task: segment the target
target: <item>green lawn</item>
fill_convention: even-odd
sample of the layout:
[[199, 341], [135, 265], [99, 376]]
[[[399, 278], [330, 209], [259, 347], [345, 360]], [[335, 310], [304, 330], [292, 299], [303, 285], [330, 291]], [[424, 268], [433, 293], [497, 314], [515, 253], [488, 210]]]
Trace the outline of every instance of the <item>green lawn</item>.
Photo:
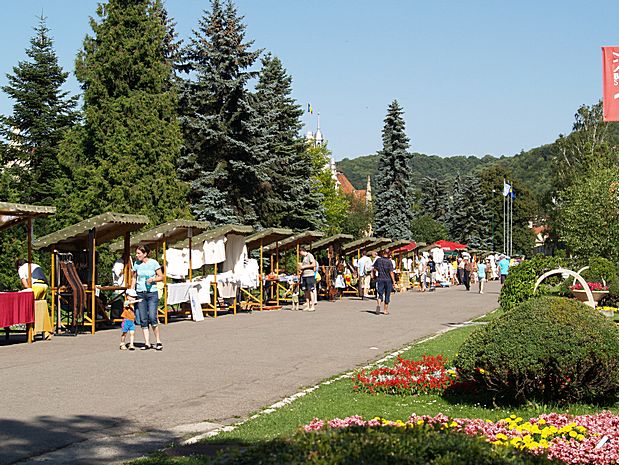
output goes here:
[[[290, 433], [315, 418], [328, 419], [357, 415], [367, 418], [378, 416], [393, 420], [406, 420], [412, 413], [432, 415], [441, 413], [454, 417], [473, 417], [497, 420], [513, 413], [526, 418], [553, 411], [580, 414], [599, 411], [599, 407], [584, 405], [576, 405], [561, 409], [556, 407], [536, 404], [530, 404], [516, 408], [496, 407], [488, 400], [449, 401], [437, 395], [406, 396], [374, 395], [353, 392], [351, 379], [346, 378], [323, 386], [273, 413], [262, 415], [239, 426], [235, 431], [221, 434], [208, 440], [209, 444], [234, 443], [254, 443]], [[417, 344], [401, 355], [405, 358], [417, 359], [425, 354], [434, 355], [441, 354], [452, 360], [464, 340], [480, 326], [467, 326], [447, 332], [433, 339]], [[171, 458], [159, 455], [138, 463], [157, 464], [193, 465], [205, 462], [198, 457], [179, 457]], [[501, 313], [494, 312], [479, 320], [488, 321]]]

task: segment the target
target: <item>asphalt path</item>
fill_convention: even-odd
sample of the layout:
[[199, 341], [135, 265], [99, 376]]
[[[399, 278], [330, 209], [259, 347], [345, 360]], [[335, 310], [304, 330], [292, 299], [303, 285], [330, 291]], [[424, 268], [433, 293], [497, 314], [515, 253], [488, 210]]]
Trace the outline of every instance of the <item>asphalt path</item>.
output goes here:
[[[0, 346], [0, 464], [23, 463], [55, 463], [106, 464], [128, 460], [221, 425], [237, 422], [263, 407], [330, 377], [377, 359], [414, 341], [493, 310], [497, 305], [499, 284], [489, 282], [483, 295], [458, 287], [423, 293], [411, 291], [393, 296], [390, 315], [375, 315], [375, 302], [350, 297], [334, 303], [320, 302], [314, 313], [288, 310], [257, 312], [208, 318], [204, 322], [177, 321], [161, 328], [164, 351], [119, 351], [120, 329], [99, 331], [95, 335], [57, 336], [48, 342]], [[138, 343], [143, 340], [139, 330], [135, 336]]]

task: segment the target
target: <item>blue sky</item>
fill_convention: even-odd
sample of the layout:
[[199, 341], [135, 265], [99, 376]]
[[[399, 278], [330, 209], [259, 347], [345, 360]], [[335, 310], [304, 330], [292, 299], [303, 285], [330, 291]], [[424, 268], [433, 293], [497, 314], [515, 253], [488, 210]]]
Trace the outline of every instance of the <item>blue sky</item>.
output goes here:
[[[381, 148], [381, 131], [388, 104], [396, 98], [403, 107], [412, 151], [438, 155], [511, 155], [555, 140], [559, 134], [569, 132], [578, 106], [595, 103], [601, 98], [601, 45], [619, 45], [619, 1], [601, 0], [580, 1], [568, 0], [470, 1], [366, 0], [235, 0], [240, 14], [245, 15], [247, 38], [255, 41], [255, 48], [263, 48], [280, 57], [293, 79], [294, 97], [305, 107], [309, 101], [321, 116], [321, 128], [336, 159], [374, 153]], [[70, 72], [85, 35], [90, 32], [89, 16], [95, 16], [97, 0], [24, 0], [4, 2], [0, 23], [0, 85], [6, 84], [6, 76], [24, 55], [39, 14], [46, 15], [61, 65]], [[167, 7], [181, 38], [188, 38], [204, 9], [209, 9], [209, 0], [167, 0]], [[0, 94], [0, 114], [11, 113], [11, 100]], [[304, 115], [306, 130], [316, 128], [316, 115]], [[79, 85], [71, 75], [67, 89], [77, 94]]]

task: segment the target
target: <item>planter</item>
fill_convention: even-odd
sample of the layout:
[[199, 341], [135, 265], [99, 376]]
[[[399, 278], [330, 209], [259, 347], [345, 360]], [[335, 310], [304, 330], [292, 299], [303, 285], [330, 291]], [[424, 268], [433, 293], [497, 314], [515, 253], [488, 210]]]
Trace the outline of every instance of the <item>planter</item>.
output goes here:
[[[583, 302], [587, 302], [588, 300], [587, 294], [585, 290], [572, 290], [573, 295], [574, 293], [575, 298]], [[593, 298], [596, 303], [609, 293], [609, 291], [607, 290], [599, 291], [595, 291], [591, 291]]]

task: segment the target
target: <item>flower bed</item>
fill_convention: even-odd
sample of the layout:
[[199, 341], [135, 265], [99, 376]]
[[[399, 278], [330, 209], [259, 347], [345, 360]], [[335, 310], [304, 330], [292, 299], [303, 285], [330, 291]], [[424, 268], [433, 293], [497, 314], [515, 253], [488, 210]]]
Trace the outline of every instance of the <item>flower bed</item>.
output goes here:
[[454, 369], [445, 367], [446, 361], [441, 355], [431, 356], [426, 355], [420, 360], [410, 360], [399, 357], [393, 367], [382, 366], [371, 370], [362, 370], [353, 376], [354, 390], [374, 394], [381, 393], [403, 395], [437, 393], [441, 393], [455, 382], [457, 377]]
[[352, 427], [364, 427], [375, 428], [384, 426], [408, 428], [425, 427], [441, 430], [446, 429], [460, 431], [473, 436], [484, 436], [487, 441], [498, 446], [512, 447], [538, 455], [545, 454], [549, 459], [572, 464], [586, 464], [607, 465], [619, 463], [619, 416], [608, 412], [603, 412], [599, 414], [575, 416], [554, 413], [541, 415], [526, 421], [514, 415], [496, 422], [479, 419], [452, 418], [439, 414], [434, 417], [413, 415], [405, 422], [400, 420], [394, 421], [377, 418], [366, 420], [359, 416], [353, 416], [342, 419], [334, 419], [327, 422], [315, 419], [303, 428], [306, 432], [317, 431], [329, 428], [336, 429]]

